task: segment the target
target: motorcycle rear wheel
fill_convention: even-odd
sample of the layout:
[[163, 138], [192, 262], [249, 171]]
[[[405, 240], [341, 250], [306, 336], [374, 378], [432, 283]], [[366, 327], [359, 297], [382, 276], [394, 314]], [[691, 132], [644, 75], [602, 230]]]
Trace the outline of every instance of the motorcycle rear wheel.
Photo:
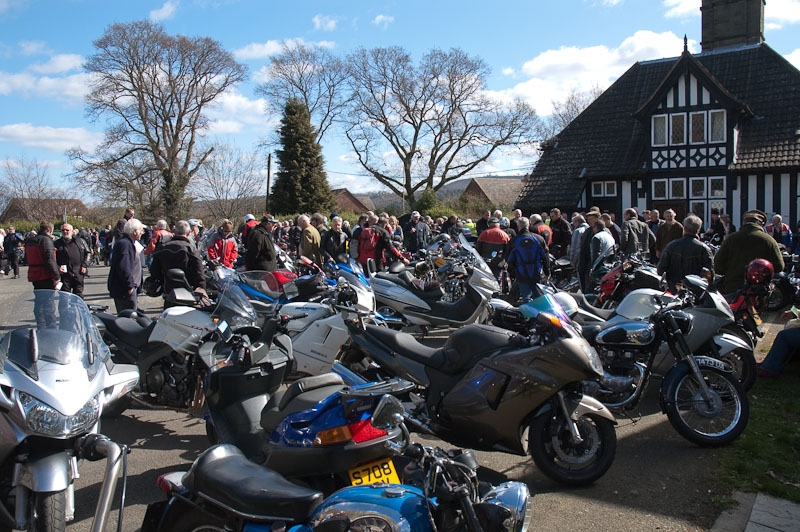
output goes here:
[[33, 514], [28, 528], [29, 532], [64, 532], [66, 524], [66, 490], [54, 492], [42, 492], [33, 494], [33, 507], [35, 515]]
[[745, 430], [749, 417], [749, 403], [745, 392], [735, 377], [711, 367], [701, 367], [700, 372], [713, 395], [713, 405], [708, 405], [701, 395], [700, 388], [689, 366], [684, 364], [678, 369], [674, 369], [669, 372], [662, 383], [665, 399], [665, 410], [669, 420], [678, 433], [689, 441], [700, 446], [711, 447], [725, 445], [735, 440]]
[[572, 443], [570, 429], [562, 415], [550, 413], [533, 418], [530, 426], [528, 436], [529, 451], [536, 465], [545, 475], [558, 482], [572, 486], [587, 485], [604, 475], [613, 462], [616, 450], [617, 440], [614, 424], [606, 418], [591, 414], [583, 415], [578, 421], [578, 429], [584, 442], [576, 446]]
[[792, 300], [792, 294], [788, 293], [788, 289], [782, 286], [777, 286], [768, 294], [764, 307], [766, 311], [777, 311], [782, 310], [790, 304]]

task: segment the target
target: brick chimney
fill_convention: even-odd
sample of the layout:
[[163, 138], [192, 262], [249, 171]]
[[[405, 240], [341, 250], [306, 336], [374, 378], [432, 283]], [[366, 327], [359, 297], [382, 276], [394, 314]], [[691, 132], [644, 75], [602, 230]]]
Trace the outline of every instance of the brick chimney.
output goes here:
[[764, 10], [765, 0], [702, 0], [702, 52], [709, 51], [724, 47], [749, 44], [761, 44], [764, 40]]

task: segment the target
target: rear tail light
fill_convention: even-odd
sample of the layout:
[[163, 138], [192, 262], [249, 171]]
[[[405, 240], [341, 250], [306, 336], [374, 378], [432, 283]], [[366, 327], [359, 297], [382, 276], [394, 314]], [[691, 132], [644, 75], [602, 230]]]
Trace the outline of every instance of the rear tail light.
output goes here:
[[361, 421], [347, 425], [336, 427], [318, 432], [314, 440], [313, 445], [317, 447], [337, 444], [349, 441], [360, 443], [385, 436], [387, 432], [372, 426], [369, 418]]
[[376, 428], [370, 423], [370, 419], [366, 419], [359, 422], [348, 425], [354, 442], [359, 443], [382, 437], [387, 435], [387, 431]]

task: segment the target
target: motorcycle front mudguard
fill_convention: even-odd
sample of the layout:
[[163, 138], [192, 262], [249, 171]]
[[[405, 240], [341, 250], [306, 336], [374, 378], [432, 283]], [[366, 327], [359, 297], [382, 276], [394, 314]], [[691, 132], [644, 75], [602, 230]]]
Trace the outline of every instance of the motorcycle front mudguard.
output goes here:
[[54, 452], [56, 453], [30, 455], [28, 460], [20, 464], [18, 475], [15, 483], [25, 487], [34, 492], [54, 492], [66, 490], [70, 483], [70, 455], [66, 452]]
[[[610, 410], [605, 405], [595, 398], [584, 394], [570, 394], [565, 396], [565, 401], [570, 417], [573, 421], [577, 421], [582, 416], [586, 414], [593, 414], [598, 415], [611, 421], [615, 424], [617, 424], [616, 418]], [[547, 402], [534, 414], [534, 417], [538, 417], [551, 411], [554, 407], [559, 408], [555, 405], [556, 397], [552, 400]]]

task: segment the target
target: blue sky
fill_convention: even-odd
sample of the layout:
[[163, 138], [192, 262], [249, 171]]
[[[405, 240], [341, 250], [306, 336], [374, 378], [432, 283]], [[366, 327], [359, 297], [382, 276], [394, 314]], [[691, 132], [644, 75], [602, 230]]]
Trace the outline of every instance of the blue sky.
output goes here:
[[[87, 120], [82, 99], [87, 90], [87, 75], [81, 71], [82, 60], [93, 53], [92, 41], [101, 36], [108, 24], [148, 18], [162, 23], [169, 33], [212, 37], [249, 67], [250, 79], [225, 95], [209, 113], [214, 121], [209, 133], [246, 150], [273, 133], [280, 115], [254, 93], [265, 67], [281, 41], [298, 39], [328, 47], [341, 55], [360, 47], [401, 45], [417, 58], [432, 48], [459, 47], [484, 59], [492, 69], [487, 89], [501, 98], [520, 96], [532, 103], [541, 116], [551, 113], [550, 101], [563, 97], [572, 89], [605, 88], [636, 61], [677, 56], [682, 50], [683, 34], [688, 36], [691, 50], [699, 52], [701, 0], [539, 0], [490, 2], [462, 1], [311, 1], [277, 2], [249, 0], [185, 0], [118, 2], [87, 0], [0, 0], [0, 161], [22, 157], [47, 163], [54, 183], [67, 184], [62, 176], [72, 169], [63, 151], [76, 144], [90, 150], [102, 137], [103, 124]], [[800, 67], [800, 0], [767, 0], [765, 42]], [[323, 143], [330, 183], [359, 191], [378, 188], [353, 161], [337, 131], [328, 132]], [[514, 150], [503, 153], [481, 169], [484, 174], [528, 166], [535, 160], [534, 152]]]

